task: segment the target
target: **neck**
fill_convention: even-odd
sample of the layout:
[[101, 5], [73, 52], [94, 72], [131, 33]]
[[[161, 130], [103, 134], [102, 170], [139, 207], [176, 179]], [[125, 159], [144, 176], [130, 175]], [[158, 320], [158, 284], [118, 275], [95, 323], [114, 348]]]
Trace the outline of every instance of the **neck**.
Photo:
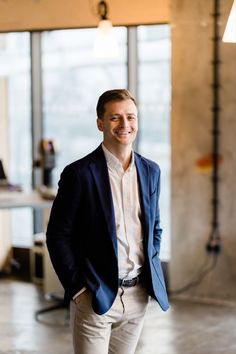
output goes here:
[[107, 146], [107, 144], [103, 142], [104, 146], [117, 158], [118, 158], [121, 163], [124, 170], [125, 171], [129, 166], [131, 161], [132, 151], [132, 146], [123, 146], [119, 147], [119, 146], [114, 148], [113, 146]]

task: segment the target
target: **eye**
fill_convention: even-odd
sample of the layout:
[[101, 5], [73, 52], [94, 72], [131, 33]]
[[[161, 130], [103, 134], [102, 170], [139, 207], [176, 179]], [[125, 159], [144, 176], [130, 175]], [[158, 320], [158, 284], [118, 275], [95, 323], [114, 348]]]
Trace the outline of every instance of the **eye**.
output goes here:
[[137, 118], [135, 116], [131, 115], [127, 117], [129, 121], [130, 120], [135, 120]]
[[117, 116], [113, 116], [109, 119], [112, 121], [118, 121], [119, 119], [119, 117]]

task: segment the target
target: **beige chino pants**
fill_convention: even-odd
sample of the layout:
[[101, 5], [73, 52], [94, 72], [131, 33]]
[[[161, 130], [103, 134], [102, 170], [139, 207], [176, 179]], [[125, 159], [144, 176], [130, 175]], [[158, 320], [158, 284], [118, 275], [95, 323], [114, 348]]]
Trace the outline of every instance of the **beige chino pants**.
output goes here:
[[149, 299], [145, 289], [140, 283], [135, 286], [119, 288], [117, 296], [110, 310], [106, 313], [102, 315], [98, 315], [92, 310], [91, 301], [91, 295], [87, 290], [79, 296], [76, 302], [71, 301], [70, 308], [70, 315], [74, 349], [74, 354], [134, 354], [143, 325], [145, 315]]

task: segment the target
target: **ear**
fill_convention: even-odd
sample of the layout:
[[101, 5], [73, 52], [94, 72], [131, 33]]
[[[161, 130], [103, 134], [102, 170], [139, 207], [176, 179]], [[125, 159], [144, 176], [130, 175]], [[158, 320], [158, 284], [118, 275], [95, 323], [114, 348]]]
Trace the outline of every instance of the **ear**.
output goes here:
[[99, 118], [97, 118], [97, 126], [100, 131], [103, 131], [103, 120]]

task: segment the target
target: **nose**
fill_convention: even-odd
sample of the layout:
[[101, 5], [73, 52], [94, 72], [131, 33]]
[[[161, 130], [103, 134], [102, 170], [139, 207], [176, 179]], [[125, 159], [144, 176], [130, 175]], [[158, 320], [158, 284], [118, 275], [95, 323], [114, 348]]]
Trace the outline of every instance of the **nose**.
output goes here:
[[120, 126], [124, 128], [128, 126], [128, 120], [124, 115], [122, 118], [121, 116], [120, 122]]

